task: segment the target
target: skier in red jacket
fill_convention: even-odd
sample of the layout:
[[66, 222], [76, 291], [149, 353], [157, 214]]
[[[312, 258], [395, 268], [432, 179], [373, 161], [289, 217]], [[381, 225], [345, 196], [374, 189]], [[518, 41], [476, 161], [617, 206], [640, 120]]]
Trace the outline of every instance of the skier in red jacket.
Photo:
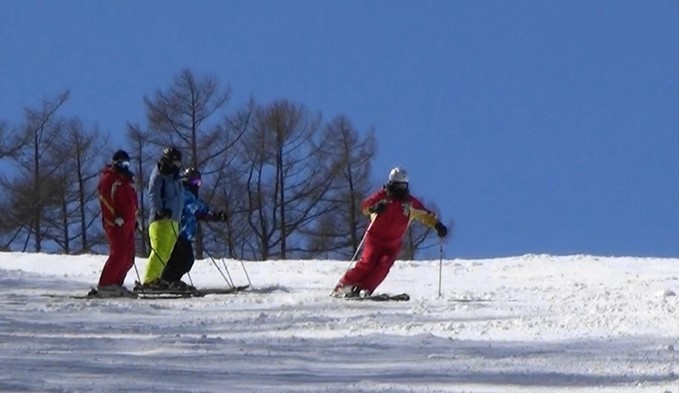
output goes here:
[[354, 267], [346, 272], [334, 289], [333, 295], [339, 297], [370, 296], [380, 283], [384, 280], [395, 261], [400, 251], [403, 237], [411, 221], [418, 220], [428, 227], [435, 228], [439, 237], [444, 238], [447, 234], [447, 228], [437, 219], [436, 215], [425, 208], [423, 204], [409, 193], [409, 181], [407, 173], [404, 169], [398, 167], [391, 170], [388, 180], [383, 189], [373, 194], [364, 200], [361, 205], [363, 213], [371, 216], [372, 222], [366, 233], [361, 258]]
[[135, 252], [135, 242], [134, 233], [138, 225], [137, 220], [138, 198], [134, 184], [133, 175], [129, 168], [130, 160], [128, 153], [123, 150], [118, 150], [113, 156], [112, 162], [105, 167], [100, 178], [98, 190], [101, 205], [103, 225], [109, 245], [109, 256], [105, 264], [100, 277], [97, 290], [97, 296], [104, 297], [135, 296], [122, 285], [127, 274], [134, 262]]

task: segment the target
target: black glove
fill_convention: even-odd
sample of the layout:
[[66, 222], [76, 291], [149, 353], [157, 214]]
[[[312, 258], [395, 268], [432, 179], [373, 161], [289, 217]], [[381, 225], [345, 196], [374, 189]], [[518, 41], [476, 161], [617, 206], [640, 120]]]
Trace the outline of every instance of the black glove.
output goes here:
[[156, 220], [168, 219], [171, 218], [172, 214], [172, 210], [166, 208], [156, 212], [155, 217]]
[[435, 224], [435, 230], [437, 231], [437, 235], [441, 238], [446, 237], [448, 230], [446, 226], [444, 225], [439, 221]]
[[206, 214], [199, 217], [199, 219], [201, 219], [209, 221], [225, 221], [227, 220], [227, 216], [225, 212], [224, 211], [220, 211], [214, 212], [215, 211], [211, 211]]
[[383, 199], [368, 208], [368, 211], [371, 213], [379, 214], [385, 211], [388, 201], [384, 199]]

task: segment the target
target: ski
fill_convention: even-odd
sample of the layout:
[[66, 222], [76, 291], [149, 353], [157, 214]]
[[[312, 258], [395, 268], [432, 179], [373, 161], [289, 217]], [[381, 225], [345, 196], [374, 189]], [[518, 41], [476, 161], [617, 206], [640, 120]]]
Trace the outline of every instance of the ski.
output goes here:
[[141, 296], [157, 296], [166, 295], [171, 296], [173, 295], [187, 297], [202, 297], [208, 295], [213, 295], [232, 294], [246, 290], [250, 285], [245, 285], [243, 286], [232, 287], [214, 288], [190, 289], [185, 290], [175, 289], [163, 289], [135, 288], [134, 292]]
[[124, 299], [126, 300], [149, 299], [157, 299], [161, 300], [166, 299], [178, 299], [190, 297], [184, 294], [137, 294], [137, 296], [127, 296], [107, 297], [99, 296], [97, 293], [90, 293], [82, 295], [56, 294], [51, 293], [43, 294], [43, 296], [58, 299], [68, 299], [91, 300], [120, 300]]
[[140, 297], [163, 297], [161, 296], [169, 297], [173, 296], [180, 297], [201, 297], [205, 295], [195, 290], [190, 290], [168, 289], [135, 288], [132, 292], [136, 294]]
[[250, 285], [244, 285], [242, 286], [231, 287], [223, 288], [201, 288], [196, 290], [196, 292], [205, 295], [213, 295], [228, 294], [232, 294], [244, 291], [248, 289]]
[[100, 296], [96, 289], [92, 288], [87, 294], [81, 295], [57, 294], [43, 294], [43, 296], [54, 298], [64, 298], [85, 300], [94, 299], [111, 299], [115, 300], [122, 299], [177, 299], [197, 297], [203, 297], [207, 295], [217, 295], [234, 294], [248, 289], [249, 285], [220, 288], [208, 288], [192, 290], [162, 289], [146, 289], [136, 288], [130, 294], [134, 296], [120, 296], [116, 297], [104, 296]]
[[392, 294], [382, 293], [380, 294], [374, 294], [369, 296], [363, 297], [358, 296], [352, 297], [345, 297], [344, 299], [355, 301], [380, 301], [384, 302], [389, 301], [410, 301], [410, 295], [406, 293], [396, 294]]

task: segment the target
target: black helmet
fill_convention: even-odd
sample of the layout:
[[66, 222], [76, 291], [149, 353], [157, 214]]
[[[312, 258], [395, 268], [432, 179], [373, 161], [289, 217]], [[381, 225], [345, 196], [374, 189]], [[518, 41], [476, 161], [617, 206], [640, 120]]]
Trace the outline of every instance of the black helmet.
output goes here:
[[112, 167], [121, 172], [129, 172], [130, 163], [130, 159], [129, 155], [126, 151], [122, 150], [117, 150], [114, 154], [112, 158]]
[[159, 168], [161, 173], [168, 174], [173, 174], [177, 175], [181, 167], [182, 167], [181, 162], [182, 158], [181, 153], [176, 147], [168, 147], [163, 150], [163, 154], [159, 162]]
[[113, 155], [112, 160], [113, 162], [120, 161], [129, 161], [130, 159], [129, 154], [125, 151], [121, 149], [121, 150], [116, 151]]
[[163, 150], [163, 154], [162, 158], [170, 162], [178, 161], [180, 164], [182, 160], [182, 156], [181, 153], [176, 147], [172, 146], [173, 147], [167, 147]]
[[193, 188], [198, 188], [202, 185], [202, 181], [201, 174], [196, 168], [192, 167], [188, 167], [182, 171], [181, 175], [181, 179], [183, 183]]

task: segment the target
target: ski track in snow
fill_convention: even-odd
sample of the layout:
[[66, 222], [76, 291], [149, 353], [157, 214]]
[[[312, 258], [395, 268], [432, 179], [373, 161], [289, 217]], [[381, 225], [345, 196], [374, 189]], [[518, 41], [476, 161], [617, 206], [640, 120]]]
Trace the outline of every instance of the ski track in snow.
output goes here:
[[[85, 293], [97, 280], [106, 256], [57, 256], [42, 254], [0, 253], [0, 362], [0, 392], [524, 392], [644, 392], [679, 393], [678, 316], [679, 260], [671, 259], [533, 255], [489, 260], [443, 260], [442, 296], [438, 296], [439, 261], [399, 261], [377, 292], [410, 292], [410, 302], [349, 302], [327, 296], [349, 264], [341, 261], [273, 261], [245, 263], [254, 290], [233, 295], [209, 295], [203, 298], [163, 300], [108, 299], [78, 300], [67, 296]], [[210, 261], [197, 261], [191, 276], [198, 288], [225, 285], [222, 278]], [[238, 285], [247, 283], [240, 261], [223, 261]], [[130, 287], [136, 278], [133, 268], [125, 281]], [[137, 265], [142, 270], [146, 260], [138, 258]]]

